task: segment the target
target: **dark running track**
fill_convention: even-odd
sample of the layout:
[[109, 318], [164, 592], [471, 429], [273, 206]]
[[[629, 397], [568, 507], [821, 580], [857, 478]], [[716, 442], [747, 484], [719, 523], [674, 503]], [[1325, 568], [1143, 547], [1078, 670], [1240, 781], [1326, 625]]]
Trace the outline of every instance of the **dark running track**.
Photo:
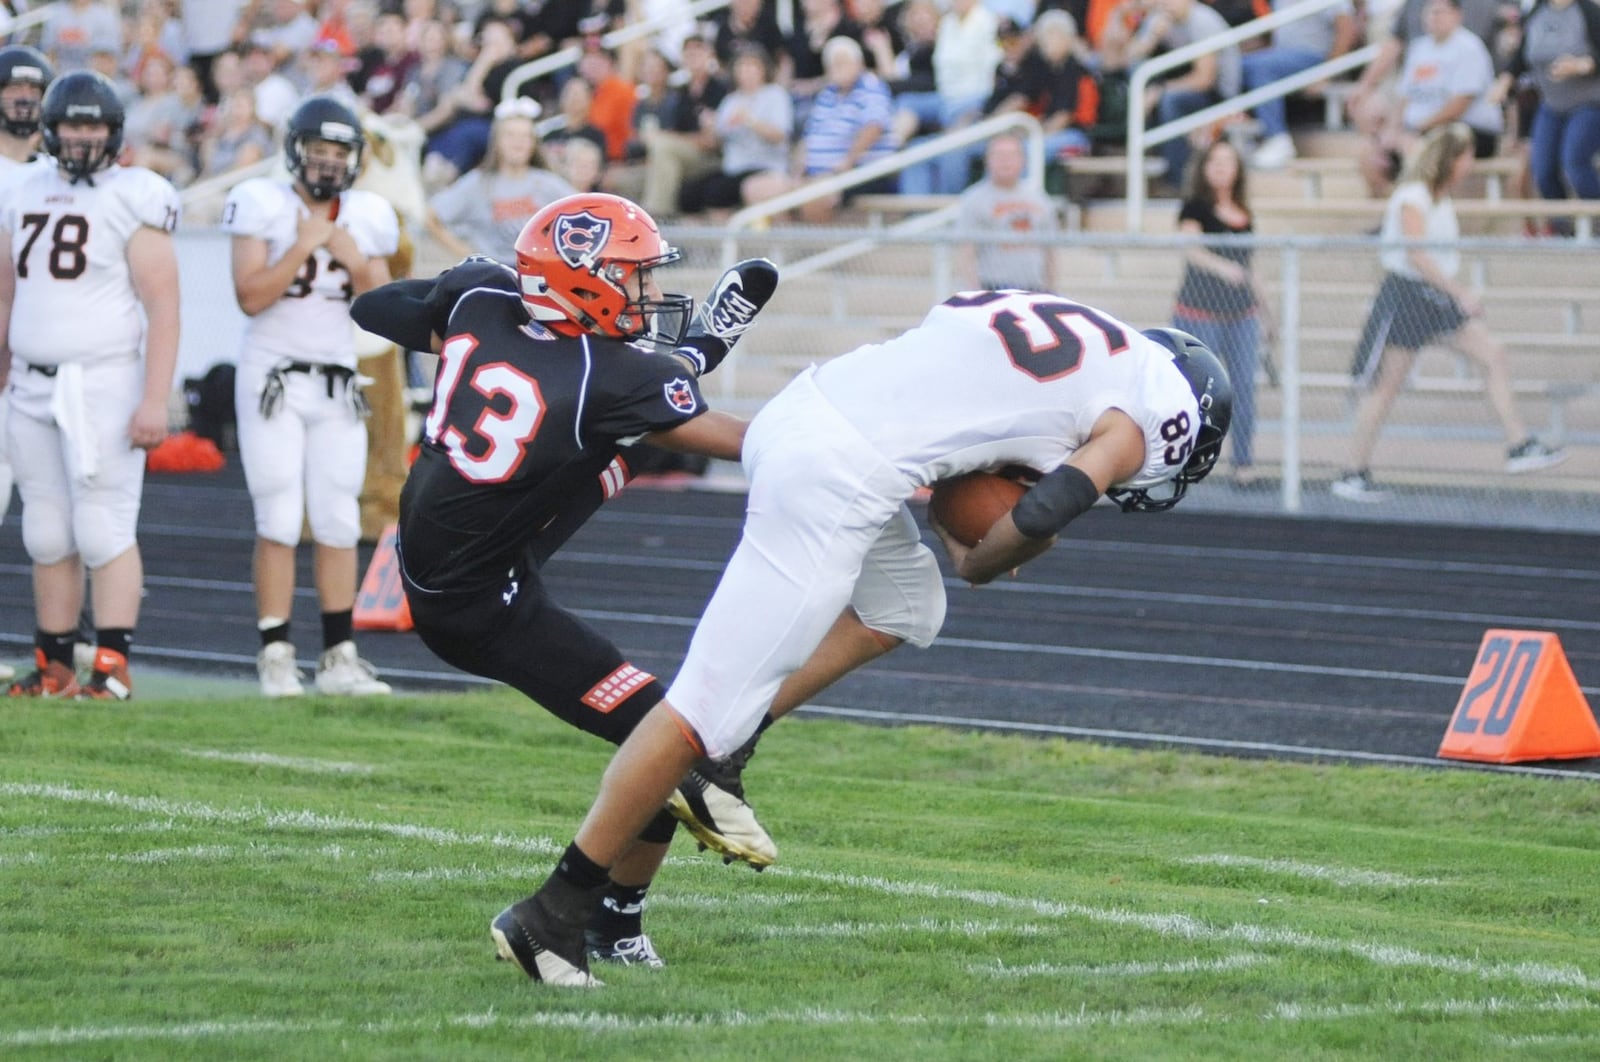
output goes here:
[[[1487, 627], [1555, 631], [1591, 704], [1600, 703], [1600, 536], [1176, 511], [1159, 515], [1125, 515], [1100, 507], [1073, 525], [1070, 538], [1013, 579], [977, 591], [952, 581], [949, 616], [940, 642], [928, 651], [902, 650], [839, 683], [804, 713], [880, 723], [935, 722], [1248, 756], [1448, 765], [1434, 757]], [[609, 632], [637, 665], [670, 677], [739, 532], [743, 494], [632, 488], [603, 510], [545, 570], [553, 594]], [[149, 586], [134, 661], [173, 669], [251, 679], [256, 645], [249, 574], [252, 534], [248, 500], [235, 464], [219, 476], [150, 476], [141, 526]], [[15, 505], [0, 532], [0, 656], [22, 662], [33, 630], [28, 571]], [[399, 689], [422, 693], [477, 682], [439, 663], [411, 634], [364, 634], [363, 651]], [[302, 665], [311, 666], [320, 636], [305, 549], [294, 618]], [[1600, 778], [1600, 759], [1497, 769]]]

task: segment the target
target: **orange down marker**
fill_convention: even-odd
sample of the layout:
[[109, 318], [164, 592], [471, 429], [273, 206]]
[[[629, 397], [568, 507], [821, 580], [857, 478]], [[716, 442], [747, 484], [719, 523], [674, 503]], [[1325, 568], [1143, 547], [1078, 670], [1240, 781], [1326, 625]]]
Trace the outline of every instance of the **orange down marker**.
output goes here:
[[388, 525], [382, 534], [358, 593], [353, 612], [353, 627], [360, 630], [410, 631], [414, 626], [402, 584], [398, 555], [395, 548], [397, 525]]
[[1600, 757], [1600, 729], [1555, 634], [1547, 632], [1491, 629], [1484, 633], [1473, 668], [1437, 754], [1443, 758], [1505, 763], [1534, 760]]

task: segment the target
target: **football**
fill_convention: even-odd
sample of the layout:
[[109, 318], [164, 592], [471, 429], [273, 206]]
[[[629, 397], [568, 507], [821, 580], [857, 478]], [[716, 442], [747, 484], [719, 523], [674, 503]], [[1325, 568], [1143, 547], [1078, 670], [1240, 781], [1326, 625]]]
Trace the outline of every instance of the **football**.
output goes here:
[[956, 540], [969, 547], [976, 545], [1002, 515], [1010, 511], [1027, 488], [1023, 483], [1003, 475], [989, 472], [973, 472], [934, 483], [930, 500], [930, 513]]

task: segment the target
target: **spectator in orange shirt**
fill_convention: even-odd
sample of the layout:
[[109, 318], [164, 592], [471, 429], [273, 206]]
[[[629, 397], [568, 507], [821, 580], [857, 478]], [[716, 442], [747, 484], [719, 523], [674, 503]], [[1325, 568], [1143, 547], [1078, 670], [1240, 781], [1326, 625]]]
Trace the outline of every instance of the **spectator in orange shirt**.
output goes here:
[[339, 53], [346, 57], [354, 56], [357, 50], [357, 45], [351, 28], [349, 14], [350, 0], [323, 0], [318, 9], [320, 21], [316, 38], [317, 42], [330, 41], [337, 45]]
[[617, 72], [615, 58], [611, 52], [595, 43], [586, 44], [585, 51], [577, 66], [578, 73], [591, 87], [594, 96], [589, 111], [589, 124], [600, 130], [604, 137], [606, 156], [610, 162], [622, 162], [626, 156], [627, 145], [633, 134], [633, 113], [637, 100], [636, 86]]

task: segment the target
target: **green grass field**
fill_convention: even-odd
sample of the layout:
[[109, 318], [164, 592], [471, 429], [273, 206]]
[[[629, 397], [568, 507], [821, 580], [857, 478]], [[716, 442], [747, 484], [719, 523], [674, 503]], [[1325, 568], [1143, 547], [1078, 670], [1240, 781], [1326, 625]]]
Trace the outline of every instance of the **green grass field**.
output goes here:
[[604, 969], [605, 989], [549, 990], [493, 959], [487, 920], [537, 884], [587, 808], [608, 750], [509, 693], [281, 703], [208, 695], [121, 705], [8, 703], [0, 714], [0, 1058], [525, 1058], [713, 1059], [1478, 1058], [1593, 1059], [1600, 1054], [1600, 792], [1590, 783], [1465, 772], [1287, 765], [920, 729], [884, 730], [800, 718], [771, 731], [748, 776], [753, 798], [781, 847], [780, 864], [763, 874], [721, 865], [681, 836], [646, 919], [667, 969]]

